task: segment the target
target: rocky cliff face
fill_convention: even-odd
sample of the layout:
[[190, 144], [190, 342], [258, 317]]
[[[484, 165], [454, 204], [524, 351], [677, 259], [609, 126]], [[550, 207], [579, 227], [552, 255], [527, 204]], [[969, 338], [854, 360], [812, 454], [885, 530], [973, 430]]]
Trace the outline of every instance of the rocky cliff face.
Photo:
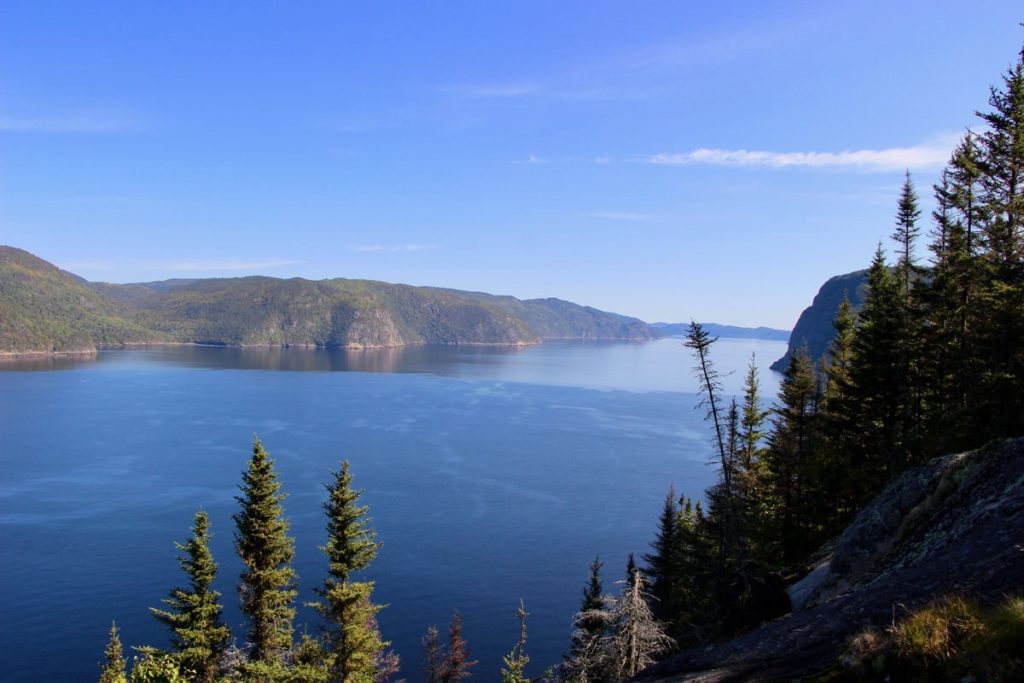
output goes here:
[[780, 372], [784, 372], [794, 351], [806, 345], [812, 362], [817, 363], [820, 358], [827, 353], [829, 345], [834, 337], [834, 329], [832, 324], [844, 296], [848, 297], [855, 310], [859, 309], [863, 302], [867, 270], [861, 270], [831, 278], [823, 284], [814, 298], [811, 305], [802, 312], [791, 334], [786, 354], [771, 365], [771, 369]]
[[897, 478], [857, 516], [836, 543], [833, 551], [806, 578], [789, 588], [795, 611], [733, 641], [711, 648], [686, 651], [648, 670], [641, 680], [660, 681], [714, 681], [794, 679], [819, 672], [835, 663], [850, 636], [870, 625], [885, 627], [894, 617], [944, 594], [966, 594], [987, 602], [1024, 591], [1024, 438], [994, 443], [972, 452], [940, 457]]

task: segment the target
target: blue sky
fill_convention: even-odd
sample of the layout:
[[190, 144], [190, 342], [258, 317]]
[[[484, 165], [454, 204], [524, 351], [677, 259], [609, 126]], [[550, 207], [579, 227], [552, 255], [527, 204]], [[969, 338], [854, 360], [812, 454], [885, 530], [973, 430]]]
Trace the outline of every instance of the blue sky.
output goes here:
[[119, 282], [205, 276], [358, 277], [534, 297], [555, 296], [652, 320], [698, 320], [789, 328], [826, 277], [866, 266], [878, 240], [889, 235], [903, 171], [908, 166], [925, 201], [952, 145], [1019, 51], [1024, 35], [1019, 2], [668, 2], [82, 3], [3, 0], [0, 25], [0, 242], [21, 247], [89, 279]]

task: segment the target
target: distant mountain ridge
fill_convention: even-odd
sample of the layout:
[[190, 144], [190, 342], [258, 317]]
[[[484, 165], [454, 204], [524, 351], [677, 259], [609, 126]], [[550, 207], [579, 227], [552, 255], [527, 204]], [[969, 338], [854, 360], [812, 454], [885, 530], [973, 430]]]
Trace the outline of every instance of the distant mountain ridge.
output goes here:
[[363, 348], [400, 346], [412, 344], [479, 344], [526, 345], [546, 339], [608, 340], [643, 340], [662, 336], [641, 320], [555, 299], [521, 300], [508, 296], [342, 278], [314, 281], [297, 278], [283, 279], [259, 276], [209, 279], [178, 279], [136, 284], [91, 283], [23, 250], [0, 245], [0, 352], [11, 353], [90, 351], [98, 347], [148, 343], [186, 343]]
[[[715, 323], [701, 323], [702, 327], [710, 334], [715, 337], [742, 339], [758, 339], [776, 341], [789, 341], [791, 331], [765, 327], [758, 327], [754, 328], [719, 324]], [[686, 336], [690, 323], [672, 323], [656, 322], [649, 325], [666, 336], [677, 337]]]

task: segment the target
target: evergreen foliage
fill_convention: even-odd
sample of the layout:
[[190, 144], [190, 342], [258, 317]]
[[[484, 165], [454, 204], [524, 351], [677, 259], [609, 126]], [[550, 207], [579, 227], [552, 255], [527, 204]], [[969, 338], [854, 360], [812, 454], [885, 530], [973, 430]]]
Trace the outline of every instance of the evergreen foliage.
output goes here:
[[109, 635], [109, 639], [104, 651], [105, 661], [100, 664], [101, 672], [98, 683], [127, 683], [126, 670], [126, 662], [124, 658], [123, 649], [116, 623], [112, 623]]
[[289, 525], [283, 516], [283, 494], [270, 458], [258, 438], [254, 438], [251, 458], [240, 489], [243, 495], [235, 497], [242, 508], [233, 516], [236, 526], [236, 550], [245, 567], [239, 586], [242, 613], [249, 622], [248, 639], [250, 661], [273, 668], [281, 664], [292, 643], [296, 575], [291, 565], [294, 554], [294, 541], [288, 534]]
[[422, 640], [422, 644], [424, 649], [424, 668], [426, 683], [440, 683], [444, 659], [441, 646], [439, 640], [439, 632], [435, 625], [428, 626], [427, 632]]
[[200, 511], [195, 514], [192, 537], [186, 544], [176, 544], [177, 548], [187, 554], [178, 558], [179, 564], [189, 578], [189, 589], [173, 588], [164, 602], [168, 609], [151, 608], [152, 614], [172, 632], [172, 647], [178, 654], [182, 666], [192, 672], [197, 682], [210, 683], [215, 680], [231, 632], [221, 621], [220, 593], [211, 588], [218, 568], [209, 550], [209, 520], [206, 512]]
[[675, 611], [674, 599], [677, 593], [675, 584], [681, 573], [678, 566], [679, 554], [679, 547], [677, 526], [678, 522], [678, 505], [674, 486], [670, 486], [666, 495], [659, 522], [657, 535], [651, 545], [651, 552], [642, 556], [646, 566], [642, 571], [649, 580], [656, 613], [667, 616]]
[[353, 488], [348, 461], [344, 461], [331, 484], [326, 486], [328, 499], [324, 506], [327, 517], [328, 541], [322, 548], [329, 560], [329, 575], [317, 592], [323, 600], [311, 604], [325, 619], [323, 643], [328, 655], [333, 680], [342, 683], [371, 683], [377, 679], [379, 659], [389, 644], [381, 638], [375, 615], [383, 607], [372, 602], [373, 583], [352, 581], [352, 574], [367, 567], [375, 557], [380, 546], [375, 539], [375, 532], [368, 526], [367, 507], [358, 504], [362, 492]]

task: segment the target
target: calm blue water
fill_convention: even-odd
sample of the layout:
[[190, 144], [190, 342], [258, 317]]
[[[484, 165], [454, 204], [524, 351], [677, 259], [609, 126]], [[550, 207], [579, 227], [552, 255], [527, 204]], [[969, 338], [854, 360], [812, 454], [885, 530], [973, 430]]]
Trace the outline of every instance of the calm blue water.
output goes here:
[[[241, 568], [232, 551], [234, 497], [256, 433], [277, 462], [295, 542], [301, 599], [309, 600], [324, 575], [323, 483], [342, 458], [349, 459], [384, 546], [365, 576], [376, 580], [376, 600], [391, 604], [379, 615], [382, 631], [403, 658], [403, 676], [420, 681], [420, 639], [430, 623], [445, 627], [452, 609], [461, 610], [473, 656], [480, 660], [475, 680], [497, 680], [500, 661], [519, 635], [514, 613], [522, 597], [528, 610], [530, 674], [537, 675], [563, 653], [589, 564], [596, 554], [606, 559], [606, 590], [621, 576], [628, 552], [646, 551], [667, 486], [698, 496], [713, 478], [707, 432], [695, 403], [690, 356], [677, 339], [635, 344], [549, 344], [523, 349], [425, 347], [371, 352], [169, 348], [103, 352], [93, 360], [52, 359], [0, 365], [0, 644], [7, 681], [95, 680], [111, 620], [117, 620], [125, 644], [166, 644], [166, 633], [147, 611], [182, 580], [173, 543], [187, 538], [195, 509], [210, 513], [226, 621], [243, 635], [234, 585]], [[737, 371], [724, 382], [729, 392], [738, 392], [752, 350], [763, 367], [784, 353], [784, 343], [721, 339], [714, 356], [720, 369]], [[316, 626], [313, 611], [300, 606], [297, 622]], [[765, 393], [774, 393], [777, 378], [762, 372]]]

